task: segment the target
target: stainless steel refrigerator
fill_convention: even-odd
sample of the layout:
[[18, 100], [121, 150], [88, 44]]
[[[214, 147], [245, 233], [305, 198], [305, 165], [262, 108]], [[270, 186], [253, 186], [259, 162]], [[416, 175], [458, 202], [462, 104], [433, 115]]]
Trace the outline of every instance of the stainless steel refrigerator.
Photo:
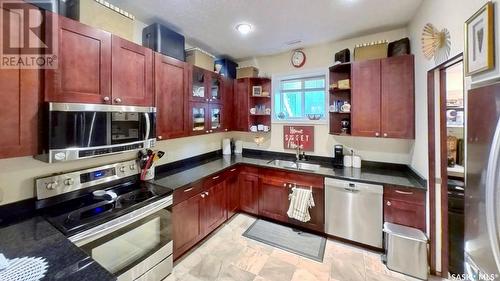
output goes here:
[[500, 114], [500, 83], [470, 90], [468, 94], [467, 123], [467, 170], [465, 194], [465, 270], [468, 280], [500, 280], [500, 250], [499, 246], [500, 238]]

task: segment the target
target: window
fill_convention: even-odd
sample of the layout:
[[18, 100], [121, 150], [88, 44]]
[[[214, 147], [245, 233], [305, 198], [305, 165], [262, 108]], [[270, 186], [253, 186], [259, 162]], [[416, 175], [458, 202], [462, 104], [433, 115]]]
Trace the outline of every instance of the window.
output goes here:
[[326, 88], [325, 75], [315, 75], [317, 76], [295, 77], [283, 77], [274, 81], [276, 87], [274, 93], [274, 119], [278, 121], [285, 121], [289, 122], [298, 121], [309, 121], [315, 119], [314, 117], [324, 120], [326, 119]]

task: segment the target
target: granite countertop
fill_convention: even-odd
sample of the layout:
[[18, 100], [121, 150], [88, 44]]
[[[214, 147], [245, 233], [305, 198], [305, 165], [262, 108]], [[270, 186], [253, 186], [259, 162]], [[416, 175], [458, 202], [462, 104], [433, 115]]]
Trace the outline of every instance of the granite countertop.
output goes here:
[[280, 168], [270, 164], [268, 159], [244, 157], [240, 155], [234, 156], [222, 156], [206, 162], [200, 163], [200, 165], [175, 173], [159, 173], [153, 183], [173, 189], [184, 187], [211, 175], [238, 164], [247, 164], [262, 167], [267, 167], [271, 168], [297, 172], [314, 174], [334, 178], [358, 181], [368, 183], [394, 185], [420, 189], [425, 190], [426, 188], [414, 177], [405, 171], [385, 169], [372, 167], [364, 167], [360, 169], [352, 168], [333, 168], [332, 166], [324, 165], [317, 171], [292, 170], [284, 168]]
[[0, 228], [0, 251], [7, 259], [11, 259], [25, 257], [37, 257], [44, 258], [48, 264], [48, 268], [45, 277], [41, 279], [42, 281], [57, 280], [59, 281], [66, 280], [92, 281], [97, 280], [101, 281], [116, 280], [115, 277], [91, 258], [84, 252], [72, 243], [61, 233], [41, 217], [35, 217], [10, 226]]

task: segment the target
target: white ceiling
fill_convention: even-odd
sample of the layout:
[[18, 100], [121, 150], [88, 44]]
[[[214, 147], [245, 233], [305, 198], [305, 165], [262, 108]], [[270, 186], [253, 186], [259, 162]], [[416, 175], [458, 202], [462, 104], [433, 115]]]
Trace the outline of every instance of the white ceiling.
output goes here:
[[[410, 21], [423, 0], [141, 0], [107, 0], [132, 14], [147, 24], [159, 22], [183, 34], [190, 45], [198, 46], [215, 55], [226, 55], [234, 59], [241, 59], [261, 55], [268, 55], [310, 45], [358, 36], [404, 26]], [[240, 22], [247, 22], [253, 25], [254, 31], [244, 37], [233, 28]], [[299, 44], [290, 45], [286, 42], [301, 40]]]

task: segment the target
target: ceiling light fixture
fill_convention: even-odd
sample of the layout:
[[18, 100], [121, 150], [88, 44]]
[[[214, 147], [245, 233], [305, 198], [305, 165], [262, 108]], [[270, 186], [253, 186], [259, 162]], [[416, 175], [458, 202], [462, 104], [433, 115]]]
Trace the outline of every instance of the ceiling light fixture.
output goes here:
[[253, 28], [251, 27], [253, 26], [247, 23], [241, 23], [236, 25], [235, 29], [243, 35], [245, 35], [251, 32]]

